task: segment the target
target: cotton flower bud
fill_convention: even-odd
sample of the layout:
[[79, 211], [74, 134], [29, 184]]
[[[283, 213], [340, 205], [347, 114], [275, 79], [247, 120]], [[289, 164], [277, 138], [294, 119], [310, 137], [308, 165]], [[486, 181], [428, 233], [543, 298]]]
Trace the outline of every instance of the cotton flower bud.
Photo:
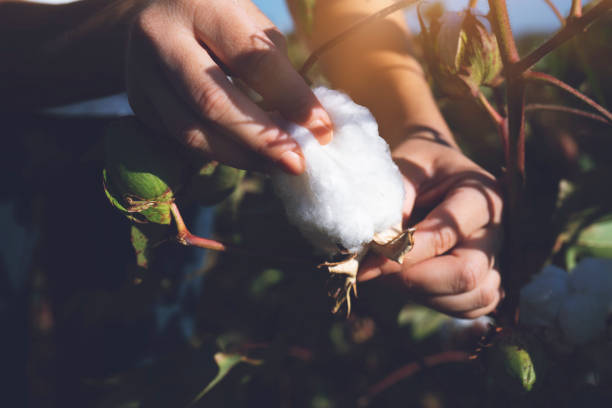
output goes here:
[[170, 205], [174, 199], [175, 191], [179, 186], [184, 176], [185, 167], [175, 148], [167, 141], [152, 135], [135, 117], [127, 117], [121, 119], [109, 127], [106, 138], [106, 167], [104, 171], [104, 181], [106, 194], [113, 205], [133, 220], [161, 224], [167, 224], [171, 223]]
[[461, 12], [446, 12], [436, 21], [432, 23], [429, 32], [420, 17], [425, 54], [430, 72], [437, 84], [444, 93], [452, 97], [462, 97], [475, 94], [479, 86], [491, 84], [501, 71], [502, 67], [501, 57], [495, 36], [487, 28], [484, 21], [469, 11]]

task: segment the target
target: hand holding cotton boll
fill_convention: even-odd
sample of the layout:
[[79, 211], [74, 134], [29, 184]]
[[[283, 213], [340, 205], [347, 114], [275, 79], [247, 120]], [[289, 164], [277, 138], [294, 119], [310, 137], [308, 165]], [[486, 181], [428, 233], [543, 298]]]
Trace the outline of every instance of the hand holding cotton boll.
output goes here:
[[332, 276], [342, 276], [342, 286], [332, 295], [336, 298], [335, 313], [345, 301], [350, 314], [350, 291], [356, 292], [356, 278], [361, 259], [371, 250], [401, 263], [404, 256], [413, 246], [413, 229], [403, 230], [402, 225], [402, 212], [405, 194], [402, 176], [397, 166], [392, 160], [388, 145], [378, 134], [378, 127], [373, 117], [367, 109], [352, 102], [349, 97], [339, 92], [319, 87], [314, 93], [330, 116], [334, 125], [334, 139], [323, 147], [307, 129], [291, 123], [282, 123], [287, 131], [299, 144], [306, 162], [306, 171], [297, 177], [277, 171], [272, 177], [276, 191], [283, 202], [289, 219], [315, 247], [328, 256], [340, 260], [323, 264]]

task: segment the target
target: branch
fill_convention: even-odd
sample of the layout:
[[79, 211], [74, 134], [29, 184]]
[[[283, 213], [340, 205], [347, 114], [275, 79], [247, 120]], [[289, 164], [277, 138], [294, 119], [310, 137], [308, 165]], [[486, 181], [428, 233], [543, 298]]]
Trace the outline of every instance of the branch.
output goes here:
[[478, 91], [478, 99], [481, 104], [488, 114], [494, 123], [498, 126], [505, 120], [501, 115], [490, 103], [484, 94], [480, 91]]
[[602, 106], [576, 89], [572, 87], [568, 84], [551, 75], [539, 72], [525, 72], [525, 78], [529, 80], [540, 81], [559, 88], [569, 93], [582, 101], [597, 111], [611, 122], [612, 122], [612, 113]]
[[492, 27], [496, 36], [505, 69], [508, 67], [519, 60], [519, 56], [512, 32], [508, 15], [506, 1], [504, 0], [488, 0], [490, 10], [489, 19], [491, 21]]
[[570, 14], [569, 19], [574, 19], [582, 17], [582, 4], [581, 0], [572, 0], [572, 2]]
[[582, 110], [560, 105], [540, 104], [528, 104], [526, 107], [526, 111], [531, 111], [544, 110], [562, 112], [584, 117], [593, 120], [600, 122], [605, 124], [612, 125], [612, 122], [608, 120], [604, 117], [600, 115]]
[[562, 26], [564, 26], [566, 22], [564, 17], [554, 3], [550, 0], [544, 0], [551, 9], [557, 18], [560, 22]]
[[612, 8], [612, 0], [603, 0], [590, 9], [581, 17], [572, 18], [567, 24], [552, 37], [529, 54], [523, 58], [511, 67], [512, 75], [517, 76], [528, 70], [546, 55], [571, 38], [583, 30], [596, 19]]
[[458, 363], [470, 361], [469, 354], [463, 351], [447, 351], [424, 357], [421, 361], [417, 361], [407, 364], [392, 372], [383, 379], [370, 387], [365, 395], [359, 398], [358, 406], [367, 406], [372, 398], [400, 381], [413, 375], [425, 368], [431, 368], [438, 365], [448, 363]]
[[399, 10], [407, 7], [421, 0], [402, 0], [396, 2], [393, 4], [357, 22], [344, 31], [324, 43], [311, 54], [300, 69], [299, 73], [305, 78], [307, 82], [310, 82], [307, 77], [308, 72], [320, 57], [323, 54], [340, 43], [359, 30], [372, 23], [389, 15]]

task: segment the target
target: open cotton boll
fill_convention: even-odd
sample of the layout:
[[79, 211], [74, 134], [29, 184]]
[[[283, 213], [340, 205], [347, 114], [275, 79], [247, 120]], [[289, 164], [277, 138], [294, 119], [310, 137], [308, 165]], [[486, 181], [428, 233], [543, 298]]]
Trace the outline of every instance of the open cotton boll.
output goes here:
[[562, 303], [569, 293], [569, 276], [566, 271], [553, 265], [548, 265], [541, 272], [534, 276], [530, 283], [523, 287], [520, 292], [520, 323], [528, 325], [537, 326], [554, 327]]
[[574, 345], [580, 345], [585, 344], [603, 334], [606, 327], [606, 322], [609, 312], [609, 305], [601, 302], [599, 298], [588, 294], [580, 293], [572, 293], [563, 303], [559, 312], [559, 325], [567, 341]]
[[585, 258], [572, 270], [569, 281], [570, 286], [570, 290], [581, 293], [595, 295], [603, 299], [602, 301], [608, 300], [608, 302], [612, 301], [612, 260], [596, 258]]
[[379, 135], [376, 121], [366, 108], [356, 104], [347, 96], [339, 92], [320, 87], [313, 91], [330, 116], [334, 126], [334, 138], [329, 144], [322, 146], [307, 129], [293, 124], [285, 124], [287, 131], [300, 145], [306, 164], [306, 171], [298, 176], [277, 172], [271, 176], [276, 192], [284, 203], [289, 219], [313, 245], [328, 254], [337, 253], [342, 247], [352, 253], [356, 253], [373, 240], [374, 235], [401, 223], [404, 194], [403, 181], [398, 168], [392, 160], [388, 145]]

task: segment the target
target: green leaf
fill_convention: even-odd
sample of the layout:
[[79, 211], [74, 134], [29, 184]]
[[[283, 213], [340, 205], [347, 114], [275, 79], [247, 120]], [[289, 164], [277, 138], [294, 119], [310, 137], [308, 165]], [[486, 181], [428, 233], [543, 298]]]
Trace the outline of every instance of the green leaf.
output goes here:
[[188, 406], [192, 406], [198, 402], [202, 398], [213, 388], [230, 372], [233, 367], [242, 362], [245, 362], [256, 365], [261, 364], [261, 361], [248, 359], [244, 356], [236, 354], [223, 353], [219, 352], [214, 355], [215, 362], [218, 364], [218, 373], [194, 399]]
[[203, 166], [191, 179], [189, 183], [184, 189], [184, 195], [181, 197], [187, 202], [194, 202], [203, 206], [208, 206], [217, 204], [232, 194], [245, 175], [245, 171], [221, 164], [213, 161]]
[[399, 327], [410, 326], [411, 334], [413, 340], [420, 341], [428, 337], [436, 332], [444, 322], [448, 321], [450, 317], [436, 311], [423, 306], [410, 304], [403, 307], [398, 315], [397, 322]]
[[493, 344], [485, 349], [485, 359], [487, 367], [487, 373], [492, 386], [510, 395], [517, 396], [525, 394], [533, 390], [536, 385], [541, 384], [546, 373], [546, 362], [542, 345], [535, 337], [524, 332], [509, 333], [494, 340]]
[[168, 225], [171, 221], [170, 205], [174, 199], [174, 194], [179, 188], [189, 167], [178, 152], [176, 146], [152, 133], [134, 117], [125, 117], [109, 126], [106, 136], [106, 167], [104, 171], [104, 182], [107, 196], [113, 205], [133, 220]]
[[581, 258], [588, 257], [594, 257], [612, 259], [612, 214], [601, 217], [596, 221], [579, 231], [572, 245], [567, 249], [566, 256], [566, 267], [571, 270], [578, 263]]
[[131, 242], [135, 252], [137, 265], [147, 270], [153, 259], [153, 248], [164, 239], [168, 233], [168, 229], [165, 225], [151, 224], [143, 224], [132, 224], [131, 229]]

